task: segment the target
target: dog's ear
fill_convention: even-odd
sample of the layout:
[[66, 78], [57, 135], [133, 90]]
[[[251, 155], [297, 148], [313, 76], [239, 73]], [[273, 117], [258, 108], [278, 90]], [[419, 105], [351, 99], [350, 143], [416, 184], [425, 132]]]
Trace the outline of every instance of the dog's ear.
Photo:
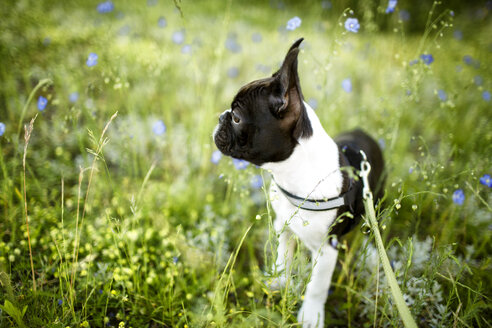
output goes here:
[[300, 101], [302, 102], [303, 98], [298, 76], [297, 66], [299, 50], [299, 46], [304, 38], [300, 38], [292, 45], [286, 55], [281, 67], [277, 72], [273, 74], [274, 79], [274, 97], [277, 99], [272, 99], [273, 109], [278, 116], [283, 116], [285, 111], [287, 110], [291, 101]]
[[277, 117], [281, 118], [290, 117], [289, 121], [296, 121], [293, 133], [296, 140], [302, 136], [311, 136], [312, 130], [303, 101], [304, 99], [301, 88], [298, 75], [298, 62], [299, 46], [304, 38], [300, 38], [290, 47], [280, 69], [272, 76], [274, 79], [272, 86], [273, 87], [270, 102], [272, 111]]

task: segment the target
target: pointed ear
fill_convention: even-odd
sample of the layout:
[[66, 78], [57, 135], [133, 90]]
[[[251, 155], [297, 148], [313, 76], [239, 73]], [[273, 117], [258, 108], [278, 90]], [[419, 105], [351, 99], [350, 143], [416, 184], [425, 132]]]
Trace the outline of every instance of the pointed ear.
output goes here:
[[[303, 97], [300, 86], [297, 68], [299, 50], [299, 46], [303, 40], [303, 37], [293, 43], [286, 55], [281, 67], [273, 76], [276, 80], [278, 88], [278, 93], [280, 105], [277, 109], [277, 113], [280, 114], [288, 108], [289, 102], [293, 100], [302, 103]], [[289, 99], [292, 95], [293, 96], [299, 99]], [[297, 91], [294, 93], [290, 92], [292, 91]]]

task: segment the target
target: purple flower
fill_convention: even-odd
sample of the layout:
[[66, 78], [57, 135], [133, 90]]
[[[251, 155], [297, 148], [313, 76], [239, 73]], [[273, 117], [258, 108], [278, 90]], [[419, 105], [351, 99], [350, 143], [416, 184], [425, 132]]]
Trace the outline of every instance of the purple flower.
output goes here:
[[399, 18], [403, 21], [408, 21], [410, 18], [410, 13], [406, 10], [405, 9], [401, 9], [399, 13]]
[[474, 61], [472, 57], [469, 55], [465, 55], [464, 57], [463, 55], [463, 60], [465, 64], [470, 65], [472, 65]]
[[97, 63], [98, 59], [98, 55], [95, 53], [90, 53], [88, 56], [86, 63], [87, 66], [90, 67], [95, 66]]
[[63, 300], [62, 299], [58, 299], [58, 305], [62, 305], [63, 304]]
[[487, 102], [491, 100], [491, 95], [489, 91], [483, 91], [482, 96], [483, 100], [487, 101]]
[[492, 179], [490, 175], [488, 174], [484, 174], [480, 179], [480, 183], [483, 185], [488, 186], [486, 187], [492, 188]]
[[158, 20], [158, 26], [161, 28], [165, 28], [167, 26], [167, 22], [165, 18], [161, 16]]
[[72, 92], [69, 96], [69, 100], [71, 103], [75, 103], [78, 99], [79, 97], [79, 93], [77, 92]]
[[233, 163], [236, 169], [238, 170], [242, 170], [246, 168], [249, 164], [250, 163], [246, 161], [241, 159], [232, 158]]
[[462, 189], [456, 189], [458, 190], [454, 191], [452, 198], [453, 202], [458, 205], [463, 205], [465, 199], [465, 195]]
[[353, 33], [357, 33], [360, 28], [360, 26], [359, 22], [357, 18], [348, 18], [345, 22], [345, 24], [344, 25], [346, 30]]
[[389, 0], [388, 3], [387, 7], [385, 12], [388, 13], [393, 13], [397, 4], [397, 0]]
[[185, 36], [185, 31], [183, 30], [179, 31], [175, 31], [172, 36], [172, 39], [173, 43], [178, 44], [182, 44], [184, 42]]
[[351, 79], [349, 78], [347, 78], [342, 81], [342, 88], [343, 88], [345, 92], [350, 93], [352, 90], [352, 86]]
[[159, 136], [159, 135], [163, 135], [166, 131], [166, 127], [163, 121], [161, 120], [157, 120], [153, 125], [152, 129], [154, 133], [155, 134]]
[[430, 54], [422, 54], [421, 56], [420, 54], [420, 59], [427, 65], [429, 65], [434, 62], [434, 59], [432, 55]]
[[287, 30], [292, 31], [296, 29], [301, 26], [302, 20], [297, 16], [296, 16], [292, 18], [287, 22], [286, 28]]
[[0, 122], [0, 136], [1, 136], [5, 133], [6, 127], [4, 123], [2, 122]]
[[262, 175], [256, 175], [252, 177], [250, 184], [252, 188], [256, 189], [260, 189], [263, 185], [263, 180], [261, 176]]
[[38, 99], [37, 106], [40, 111], [43, 111], [45, 109], [48, 102], [48, 101], [45, 97], [41, 96]]
[[447, 95], [445, 91], [441, 89], [437, 91], [437, 93], [440, 100], [444, 102], [445, 101], [447, 100]]
[[462, 40], [463, 38], [463, 34], [461, 30], [455, 30], [453, 33], [454, 38], [457, 40]]
[[211, 158], [211, 162], [214, 164], [218, 164], [218, 163], [222, 157], [222, 153], [218, 150], [215, 150], [212, 154]]
[[97, 7], [97, 11], [100, 13], [108, 13], [114, 10], [114, 4], [111, 2], [113, 1], [104, 1], [106, 2], [99, 3]]
[[239, 69], [236, 67], [230, 67], [227, 72], [227, 76], [230, 78], [236, 78], [239, 74]]

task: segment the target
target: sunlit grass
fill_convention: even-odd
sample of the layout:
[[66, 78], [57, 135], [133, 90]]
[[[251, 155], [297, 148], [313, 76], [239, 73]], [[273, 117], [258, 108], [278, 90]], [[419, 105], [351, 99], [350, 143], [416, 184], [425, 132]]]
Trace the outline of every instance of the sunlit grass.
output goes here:
[[[376, 10], [365, 3], [352, 12], [342, 3], [323, 10], [317, 1], [304, 6], [297, 4], [243, 4], [231, 1], [178, 2], [181, 12], [173, 2], [114, 2], [114, 11], [99, 14], [96, 2], [76, 4], [44, 1], [10, 3], [0, 13], [0, 121], [6, 125], [0, 143], [0, 325], [72, 327], [90, 326], [163, 327], [292, 327], [310, 271], [306, 250], [298, 243], [290, 281], [280, 292], [269, 289], [269, 281], [278, 274], [274, 269], [276, 241], [266, 191], [270, 175], [251, 165], [239, 171], [226, 156], [213, 163], [210, 156], [216, 150], [211, 137], [219, 113], [228, 107], [237, 89], [246, 82], [272, 74], [293, 40], [305, 37], [298, 67], [305, 98], [312, 104], [330, 136], [354, 127], [362, 127], [382, 144], [389, 170], [385, 201], [379, 213], [380, 226], [393, 269], [417, 324], [431, 327], [487, 327], [490, 323], [491, 189], [479, 180], [491, 170], [492, 133], [490, 127], [490, 76], [490, 16], [474, 24], [465, 11], [453, 17], [445, 5], [436, 5], [418, 34], [408, 32], [414, 18], [400, 22], [397, 17], [406, 4], [398, 4], [396, 13], [385, 14], [386, 3]], [[402, 326], [370, 236], [355, 230], [345, 240], [326, 307], [326, 322], [333, 325], [359, 327]], [[25, 159], [25, 191], [23, 172], [24, 126], [37, 114]], [[358, 18], [362, 26], [358, 33], [347, 33], [342, 24], [349, 16]], [[301, 27], [287, 32], [286, 22], [296, 15], [302, 19]], [[457, 189], [465, 193], [462, 206], [452, 201]], [[33, 287], [28, 238], [31, 242], [36, 291]], [[36, 107], [40, 95], [49, 101], [42, 112]], [[422, 54], [432, 54], [434, 61], [428, 66], [420, 59]], [[90, 53], [98, 54], [97, 63], [89, 68], [87, 61]], [[53, 81], [32, 93], [39, 81], [46, 79]], [[342, 87], [342, 81], [349, 79], [352, 87], [349, 93]], [[463, 31], [461, 41], [452, 35], [455, 30]], [[28, 212], [29, 236], [25, 222], [25, 204]], [[263, 186], [259, 188], [258, 175], [262, 176]]]

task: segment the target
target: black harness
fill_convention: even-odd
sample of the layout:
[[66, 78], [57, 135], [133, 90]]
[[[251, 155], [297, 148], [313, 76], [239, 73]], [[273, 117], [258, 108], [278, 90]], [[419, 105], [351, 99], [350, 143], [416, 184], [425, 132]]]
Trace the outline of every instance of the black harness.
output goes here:
[[[289, 192], [276, 183], [278, 188], [289, 201], [291, 204], [300, 209], [311, 211], [325, 211], [338, 209], [337, 218], [334, 223], [330, 226], [330, 234], [339, 237], [349, 232], [360, 220], [359, 206], [362, 195], [362, 183], [360, 179], [351, 178], [347, 172], [342, 170], [343, 182], [342, 191], [339, 196], [327, 199], [313, 199], [300, 197]], [[340, 167], [345, 167], [350, 166], [359, 171], [362, 158], [360, 152], [360, 148], [353, 144], [344, 144], [339, 146], [340, 162]], [[351, 219], [343, 218], [343, 214], [347, 212], [351, 214]]]

